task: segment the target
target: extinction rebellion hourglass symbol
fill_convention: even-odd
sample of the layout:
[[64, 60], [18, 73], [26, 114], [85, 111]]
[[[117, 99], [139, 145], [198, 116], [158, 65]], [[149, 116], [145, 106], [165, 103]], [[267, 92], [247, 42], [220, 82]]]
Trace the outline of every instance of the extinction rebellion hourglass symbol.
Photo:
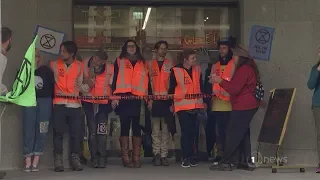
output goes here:
[[[23, 94], [28, 88], [30, 84], [31, 80], [32, 71], [31, 70], [31, 62], [26, 58], [25, 57], [22, 63], [21, 67], [16, 76], [16, 78], [15, 82], [13, 86], [12, 92], [12, 96], [19, 96]], [[18, 87], [21, 87], [21, 91], [19, 93], [18, 91]]]

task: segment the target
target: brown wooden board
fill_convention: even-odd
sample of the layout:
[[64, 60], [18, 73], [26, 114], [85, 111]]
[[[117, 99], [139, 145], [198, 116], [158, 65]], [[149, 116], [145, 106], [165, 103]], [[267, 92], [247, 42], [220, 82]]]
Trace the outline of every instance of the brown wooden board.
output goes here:
[[292, 88], [288, 89], [275, 89], [271, 94], [269, 98], [269, 101], [267, 109], [260, 131], [258, 142], [272, 144], [281, 145], [283, 137], [285, 133], [287, 124], [290, 114], [293, 101], [295, 94], [296, 89], [295, 88]]

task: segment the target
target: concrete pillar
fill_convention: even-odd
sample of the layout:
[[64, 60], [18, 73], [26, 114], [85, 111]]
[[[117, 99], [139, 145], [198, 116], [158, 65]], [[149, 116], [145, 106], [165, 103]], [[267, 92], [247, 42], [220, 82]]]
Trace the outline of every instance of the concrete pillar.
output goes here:
[[220, 37], [221, 39], [226, 38], [229, 36], [229, 22], [228, 18], [229, 20], [228, 13], [228, 9], [227, 7], [225, 8], [221, 8], [220, 19]]

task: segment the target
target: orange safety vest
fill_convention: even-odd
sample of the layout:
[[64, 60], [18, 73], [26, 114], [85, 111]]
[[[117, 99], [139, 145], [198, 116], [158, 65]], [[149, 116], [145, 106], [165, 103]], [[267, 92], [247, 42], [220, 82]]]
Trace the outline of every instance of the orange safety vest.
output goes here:
[[138, 60], [134, 67], [132, 66], [131, 62], [127, 59], [121, 59], [117, 58], [117, 62], [119, 69], [119, 71], [117, 77], [116, 88], [114, 92], [114, 94], [121, 93], [131, 93], [138, 96], [148, 95], [148, 67], [146, 62], [145, 65], [142, 61]]
[[[184, 68], [174, 67], [173, 70], [176, 79], [177, 85], [175, 88], [175, 96], [178, 97], [183, 97], [187, 94], [201, 94], [200, 84], [200, 80], [201, 70], [200, 66], [193, 66], [192, 69], [192, 80], [188, 73]], [[175, 98], [174, 101], [174, 111], [177, 112], [182, 110], [203, 109], [204, 107], [203, 99], [201, 98], [189, 99], [180, 98], [182, 99]]]
[[163, 63], [162, 67], [160, 70], [159, 68], [157, 60], [153, 60], [150, 62], [149, 63], [149, 73], [151, 88], [152, 86], [153, 95], [166, 95], [168, 94], [169, 84], [170, 71], [173, 66], [172, 62], [168, 61], [170, 60], [165, 59]]
[[[211, 75], [215, 75], [220, 76], [223, 80], [230, 81], [232, 78], [235, 71], [235, 63], [233, 59], [231, 59], [226, 66], [223, 72], [222, 71], [220, 62], [215, 63], [217, 64], [212, 65], [211, 71]], [[217, 97], [222, 100], [229, 101], [230, 101], [230, 97], [229, 93], [224, 90], [219, 84], [220, 83], [213, 83], [212, 87], [212, 91], [215, 95]]]
[[[83, 95], [88, 96], [96, 97], [99, 96], [110, 96], [111, 94], [111, 89], [110, 87], [112, 83], [114, 72], [114, 68], [113, 64], [107, 63], [106, 62], [104, 72], [100, 74], [95, 76], [94, 87], [93, 86], [89, 92], [90, 93], [86, 93]], [[89, 78], [89, 74], [90, 68], [89, 70], [88, 64], [90, 59], [83, 61], [84, 71], [84, 76], [85, 78]], [[83, 101], [92, 103], [97, 104], [108, 104], [108, 100], [106, 99], [104, 100], [83, 100]]]
[[[76, 60], [67, 68], [66, 64], [65, 63], [62, 59], [58, 59], [58, 60], [50, 62], [50, 65], [54, 73], [55, 83], [54, 87], [54, 91], [55, 95], [74, 96], [79, 96], [79, 88], [77, 82], [78, 78], [82, 75], [82, 65], [80, 61]], [[63, 102], [66, 103], [80, 103], [80, 100], [63, 98], [59, 97], [54, 97], [53, 102], [53, 104], [59, 104]]]

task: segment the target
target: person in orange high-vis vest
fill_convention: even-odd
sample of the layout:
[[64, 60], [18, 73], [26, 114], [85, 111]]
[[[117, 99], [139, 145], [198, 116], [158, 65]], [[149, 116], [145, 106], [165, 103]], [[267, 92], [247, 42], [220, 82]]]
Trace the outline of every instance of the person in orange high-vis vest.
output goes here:
[[75, 59], [75, 56], [77, 52], [77, 45], [72, 41], [66, 41], [60, 45], [61, 59], [49, 63], [54, 73], [55, 82], [54, 86], [53, 113], [53, 136], [54, 158], [54, 169], [56, 172], [60, 172], [64, 171], [63, 154], [63, 136], [65, 129], [65, 124], [69, 124], [69, 130], [71, 153], [71, 166], [73, 170], [78, 171], [84, 170], [80, 162], [79, 155], [81, 151], [81, 127], [82, 123], [81, 120], [82, 116], [80, 100], [64, 97], [62, 96], [79, 96], [79, 92], [88, 92], [90, 88], [88, 84], [91, 84], [88, 79], [83, 79], [83, 67], [81, 62]]
[[[148, 106], [149, 110], [151, 111], [152, 137], [152, 147], [154, 156], [153, 163], [156, 167], [161, 165], [166, 166], [170, 165], [167, 158], [170, 134], [169, 133], [170, 125], [170, 121], [174, 121], [173, 113], [170, 110], [171, 100], [150, 100]], [[154, 59], [149, 62], [149, 74], [152, 93], [154, 95], [168, 95], [170, 71], [173, 65], [172, 61], [166, 59], [166, 55], [168, 44], [166, 41], [160, 41], [155, 44], [154, 49], [156, 53], [156, 59]]]
[[[129, 40], [125, 42], [122, 48], [122, 51], [119, 57], [115, 60], [114, 65], [114, 77], [112, 86], [113, 94], [116, 95], [127, 95], [144, 96], [149, 94], [148, 89], [149, 91], [148, 65], [141, 54], [140, 48], [134, 40]], [[141, 127], [139, 123], [140, 119], [141, 112], [142, 100], [113, 100], [112, 103], [113, 108], [116, 108], [115, 112], [120, 115], [121, 129], [121, 133], [120, 142], [123, 165], [130, 168], [134, 167], [137, 168], [141, 167], [140, 158], [140, 151], [142, 138], [141, 137]], [[132, 123], [132, 161], [129, 157], [129, 134], [131, 125]]]
[[196, 51], [191, 49], [185, 49], [181, 54], [181, 61], [183, 61], [183, 64], [179, 64], [172, 68], [170, 79], [170, 85], [168, 93], [175, 95], [174, 102], [174, 111], [177, 115], [180, 123], [181, 133], [181, 147], [183, 159], [181, 166], [184, 168], [188, 168], [190, 167], [197, 166], [196, 152], [194, 151], [194, 147], [197, 147], [196, 143], [198, 135], [199, 129], [198, 131], [199, 126], [197, 122], [198, 116], [205, 108], [205, 105], [202, 98], [186, 99], [184, 98], [186, 94], [199, 94], [203, 93], [202, 81], [201, 68], [199, 65], [196, 65]]
[[[208, 123], [206, 128], [207, 140], [207, 144], [208, 154], [212, 154], [211, 152], [213, 149], [215, 143], [219, 144], [218, 145], [218, 153], [213, 161], [218, 163], [221, 159], [225, 148], [226, 130], [229, 119], [230, 114], [232, 110], [229, 93], [224, 90], [218, 83], [213, 83], [209, 81], [210, 85], [208, 86], [209, 90], [208, 91], [215, 95], [212, 99], [212, 106], [211, 111], [208, 116]], [[232, 79], [235, 69], [235, 63], [232, 57], [232, 52], [230, 48], [234, 43], [231, 37], [227, 40], [223, 40], [219, 41], [219, 61], [215, 64], [212, 65], [210, 72], [210, 76], [215, 76], [213, 75], [220, 76], [223, 80], [229, 81]], [[217, 133], [217, 137], [215, 134], [211, 135], [213, 133]], [[216, 139], [211, 139], [211, 137], [214, 138], [216, 137]]]
[[[88, 93], [83, 93], [83, 97], [84, 96], [88, 97], [88, 100], [83, 100], [82, 103], [84, 110], [86, 116], [89, 133], [89, 147], [91, 155], [91, 166], [94, 168], [106, 168], [106, 149], [107, 127], [108, 114], [112, 111], [111, 105], [111, 101], [104, 99], [99, 99], [99, 97], [105, 97], [111, 95], [111, 87], [113, 79], [114, 69], [113, 64], [107, 63], [108, 56], [106, 52], [101, 48], [95, 55], [90, 58], [83, 61], [84, 71], [84, 76], [86, 79], [91, 78], [94, 85]], [[98, 106], [98, 111], [95, 115], [95, 110], [94, 110], [96, 106]]]

